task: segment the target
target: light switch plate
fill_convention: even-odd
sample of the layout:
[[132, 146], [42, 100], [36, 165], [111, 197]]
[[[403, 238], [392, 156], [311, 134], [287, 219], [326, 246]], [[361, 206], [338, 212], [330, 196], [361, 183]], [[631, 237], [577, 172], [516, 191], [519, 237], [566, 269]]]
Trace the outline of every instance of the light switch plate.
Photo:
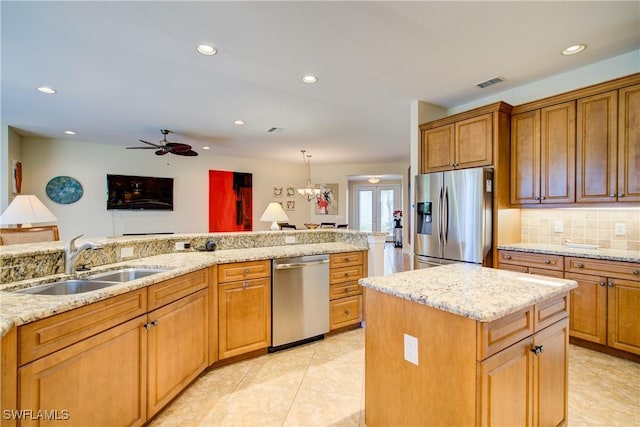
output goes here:
[[418, 350], [418, 338], [414, 337], [404, 333], [404, 359], [409, 362], [417, 366], [419, 365]]
[[558, 220], [554, 221], [554, 227], [553, 231], [556, 232], [563, 232], [563, 221], [561, 220]]
[[626, 235], [626, 224], [624, 223], [615, 223], [614, 228], [614, 234], [617, 236], [622, 236]]
[[122, 247], [120, 251], [120, 257], [123, 258], [128, 258], [133, 257], [134, 253], [133, 247]]

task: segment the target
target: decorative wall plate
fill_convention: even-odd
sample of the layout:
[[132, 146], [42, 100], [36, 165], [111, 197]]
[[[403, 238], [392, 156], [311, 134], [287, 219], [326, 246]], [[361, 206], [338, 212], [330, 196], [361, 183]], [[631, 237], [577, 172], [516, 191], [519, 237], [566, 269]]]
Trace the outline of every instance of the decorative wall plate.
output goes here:
[[60, 204], [69, 204], [74, 203], [80, 199], [83, 195], [83, 187], [76, 179], [68, 176], [58, 176], [51, 179], [46, 186], [46, 195], [53, 201]]

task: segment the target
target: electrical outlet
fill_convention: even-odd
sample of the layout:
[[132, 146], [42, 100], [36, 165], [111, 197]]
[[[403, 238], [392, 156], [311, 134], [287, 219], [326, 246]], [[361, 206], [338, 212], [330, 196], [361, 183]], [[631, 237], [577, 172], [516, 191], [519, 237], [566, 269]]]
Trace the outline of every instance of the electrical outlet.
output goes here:
[[134, 253], [133, 247], [122, 247], [120, 251], [120, 258], [128, 258], [133, 257]]
[[404, 335], [404, 359], [409, 362], [417, 366], [419, 365], [418, 360], [419, 360], [418, 355], [418, 338], [405, 334]]
[[624, 223], [615, 223], [614, 228], [614, 234], [617, 236], [625, 236], [626, 234], [626, 224]]
[[555, 220], [554, 223], [553, 231], [556, 232], [560, 233], [563, 232], [563, 221], [561, 220]]
[[190, 248], [190, 243], [188, 242], [176, 242], [174, 248], [177, 251], [181, 251]]
[[295, 236], [285, 236], [285, 244], [294, 244], [295, 242]]

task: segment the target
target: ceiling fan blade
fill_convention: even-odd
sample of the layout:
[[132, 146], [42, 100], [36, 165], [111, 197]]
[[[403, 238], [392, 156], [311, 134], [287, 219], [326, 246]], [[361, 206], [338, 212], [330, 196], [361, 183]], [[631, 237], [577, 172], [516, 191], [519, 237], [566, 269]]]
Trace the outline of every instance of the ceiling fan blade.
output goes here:
[[198, 153], [190, 149], [186, 151], [173, 151], [173, 154], [184, 156], [198, 156]]
[[163, 146], [140, 139], [139, 141], [146, 144], [150, 145], [156, 148], [162, 148]]
[[175, 153], [181, 152], [185, 152], [191, 150], [192, 147], [190, 145], [179, 143], [168, 143], [165, 145], [171, 149], [169, 150]]
[[148, 147], [137, 146], [133, 147], [126, 147], [126, 149], [155, 149], [158, 147]]

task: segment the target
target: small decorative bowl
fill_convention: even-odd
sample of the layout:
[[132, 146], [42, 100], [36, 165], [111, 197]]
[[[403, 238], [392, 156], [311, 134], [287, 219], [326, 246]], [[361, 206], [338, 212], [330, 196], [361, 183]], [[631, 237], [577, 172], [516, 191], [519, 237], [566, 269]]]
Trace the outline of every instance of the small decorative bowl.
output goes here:
[[314, 229], [318, 228], [320, 224], [308, 223], [304, 223], [305, 227], [309, 229]]

